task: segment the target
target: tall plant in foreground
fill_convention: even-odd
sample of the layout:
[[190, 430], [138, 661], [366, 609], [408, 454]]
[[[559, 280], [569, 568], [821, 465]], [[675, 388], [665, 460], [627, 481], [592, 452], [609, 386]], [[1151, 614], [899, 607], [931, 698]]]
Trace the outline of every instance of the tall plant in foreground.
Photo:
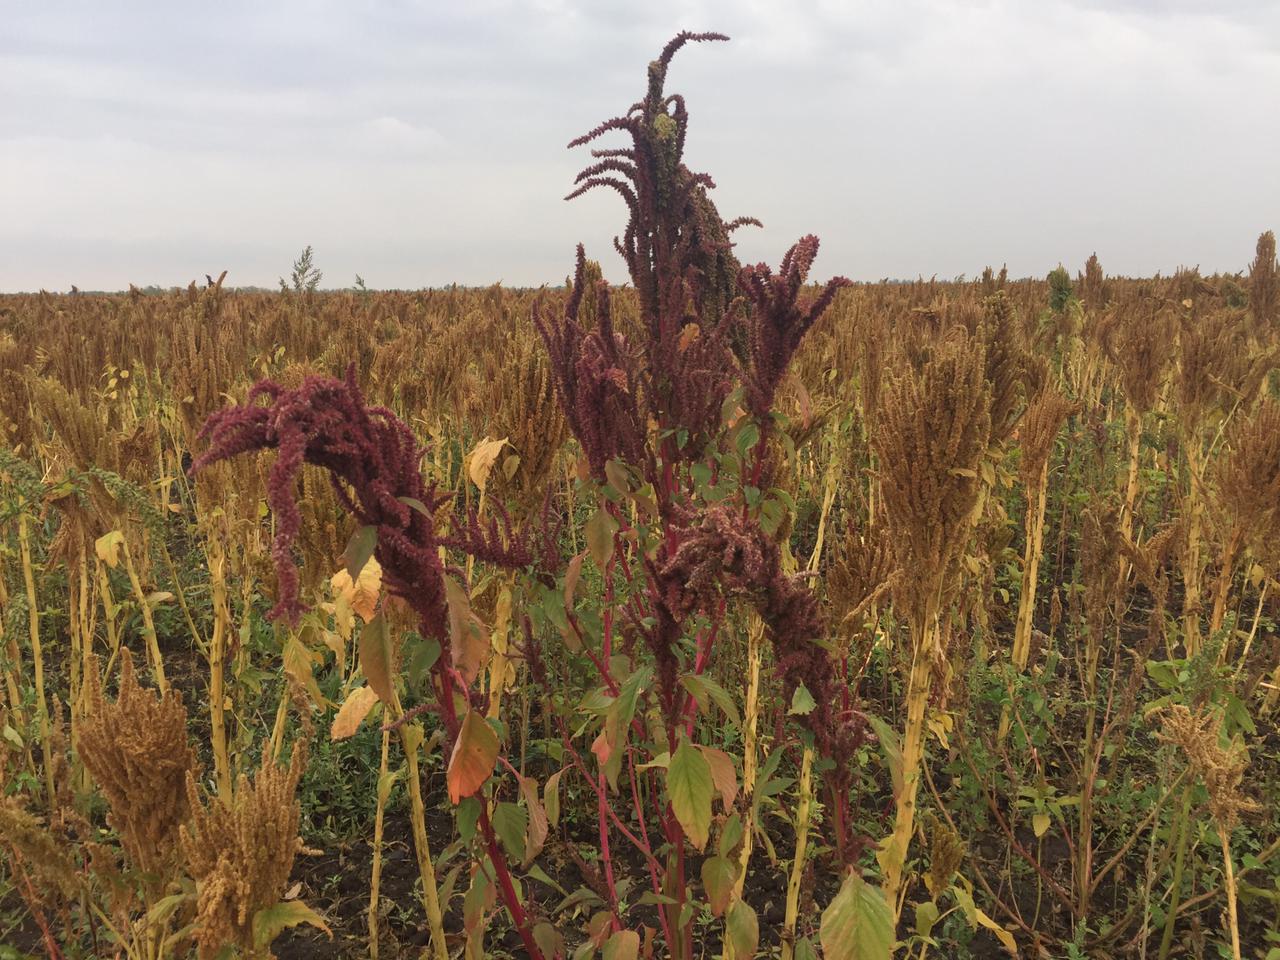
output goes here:
[[[441, 646], [431, 670], [432, 706], [443, 724], [451, 801], [468, 804], [479, 845], [463, 920], [474, 948], [496, 888], [529, 957], [560, 956], [565, 940], [514, 874], [538, 854], [563, 775], [578, 773], [598, 800], [600, 870], [586, 948], [635, 957], [642, 936], [627, 915], [632, 885], [620, 882], [611, 846], [621, 838], [639, 850], [669, 953], [682, 960], [694, 955], [693, 921], [701, 906], [722, 917], [737, 956], [752, 956], [759, 936], [755, 912], [735, 893], [744, 826], [733, 806], [738, 784], [734, 758], [697, 738], [696, 714], [711, 704], [736, 717], [736, 705], [707, 672], [719, 637], [732, 628], [730, 602], [744, 601], [761, 616], [787, 699], [812, 705], [800, 712], [818, 753], [834, 761], [826, 777], [833, 849], [851, 867], [860, 851], [850, 815], [851, 759], [863, 733], [860, 718], [826, 651], [817, 601], [801, 580], [785, 574], [777, 538], [790, 499], [773, 485], [774, 396], [801, 341], [846, 281], [835, 278], [814, 296], [803, 291], [819, 242], [806, 236], [788, 251], [777, 274], [765, 265], [739, 266], [728, 236], [748, 219], [724, 223], [708, 195], [712, 180], [682, 164], [688, 117], [682, 97], [663, 92], [667, 65], [685, 42], [725, 39], [721, 35], [682, 33], [649, 66], [647, 95], [624, 116], [606, 122], [574, 144], [617, 130], [630, 135], [630, 147], [596, 150], [573, 196], [599, 186], [619, 192], [631, 213], [618, 246], [639, 296], [639, 329], [616, 329], [607, 284], [587, 291], [584, 252], [561, 318], [536, 314], [568, 423], [583, 450], [580, 496], [597, 504], [584, 532], [588, 549], [571, 560], [563, 577], [551, 543], [535, 560], [530, 537], [515, 534], [504, 512], [484, 526], [474, 512], [452, 532], [440, 531], [435, 520], [448, 498], [422, 480], [422, 451], [409, 429], [387, 409], [367, 407], [351, 370], [346, 382], [311, 377], [295, 390], [260, 382], [245, 405], [216, 414], [205, 427], [211, 446], [195, 467], [264, 447], [278, 450], [267, 497], [276, 518], [275, 558], [281, 595], [274, 614], [294, 621], [302, 613], [291, 549], [301, 522], [293, 485], [304, 462], [329, 470], [340, 499], [361, 527], [346, 555], [351, 578], [375, 554], [386, 589], [412, 609], [421, 634]], [[490, 642], [468, 602], [470, 569], [445, 568], [450, 550], [489, 565], [533, 573], [521, 587], [524, 658], [558, 720], [566, 765], [546, 785], [544, 811], [535, 784], [506, 761], [480, 676]], [[823, 918], [823, 939], [844, 944], [853, 936], [887, 957], [893, 932], [884, 900], [853, 871]], [[361, 632], [361, 667], [378, 698], [397, 716], [393, 647], [376, 619]], [[540, 645], [550, 626], [595, 675], [584, 698], [551, 678]], [[700, 864], [703, 902], [697, 900], [689, 856], [711, 842], [714, 797], [725, 807], [713, 853]], [[587, 553], [596, 567], [598, 593], [578, 589]], [[498, 799], [511, 782], [492, 776], [500, 761], [525, 808]], [[594, 293], [594, 326], [580, 313], [587, 293]]]
[[[827, 779], [833, 840], [839, 859], [852, 866], [860, 849], [851, 827], [849, 762], [862, 734], [849, 694], [820, 641], [825, 631], [814, 596], [800, 580], [785, 574], [776, 533], [785, 513], [785, 495], [774, 488], [770, 441], [778, 434], [775, 394], [801, 341], [846, 281], [837, 277], [811, 298], [801, 296], [819, 241], [805, 236], [787, 253], [777, 274], [765, 265], [738, 266], [728, 236], [751, 219], [724, 222], [707, 194], [714, 182], [682, 163], [689, 118], [683, 98], [663, 91], [670, 58], [688, 41], [724, 40], [719, 34], [678, 35], [649, 66], [647, 95], [624, 116], [608, 120], [573, 144], [588, 144], [611, 130], [630, 136], [628, 147], [592, 150], [595, 161], [580, 173], [574, 196], [601, 186], [618, 192], [630, 212], [624, 233], [616, 242], [639, 297], [639, 324], [625, 333], [615, 328], [606, 286], [600, 285], [595, 329], [579, 318], [584, 262], [582, 250], [572, 295], [560, 322], [540, 318], [569, 424], [581, 445], [599, 508], [586, 533], [604, 584], [603, 631], [597, 656], [604, 713], [597, 788], [602, 797], [624, 765], [634, 787], [639, 769], [666, 763], [659, 818], [661, 846], [638, 837], [642, 855], [664, 858], [651, 864], [654, 889], [670, 900], [662, 920], [673, 957], [693, 956], [687, 860], [689, 847], [701, 851], [708, 842], [713, 784], [727, 801], [737, 790], [735, 763], [727, 755], [696, 740], [693, 718], [700, 700], [721, 699], [707, 672], [718, 636], [730, 628], [728, 601], [744, 601], [757, 611], [773, 648], [785, 699], [807, 691], [806, 725], [819, 753], [835, 761]], [[736, 879], [743, 862], [731, 855], [743, 840], [741, 821], [735, 812], [725, 819], [715, 855], [704, 860], [700, 872], [711, 913], [726, 915], [726, 934], [737, 955], [752, 955], [756, 941], [754, 912], [737, 895]], [[867, 918], [857, 935], [888, 949], [887, 911], [861, 908], [861, 878], [854, 873], [836, 900], [836, 923]], [[662, 729], [628, 743], [632, 717], [657, 714]], [[630, 655], [616, 659], [613, 612], [617, 610]], [[636, 815], [647, 820], [636, 795]]]
[[991, 420], [991, 389], [984, 376], [985, 355], [982, 345], [956, 326], [918, 369], [909, 368], [886, 384], [881, 402], [876, 442], [881, 469], [884, 510], [899, 567], [914, 574], [899, 581], [894, 602], [909, 624], [910, 642], [906, 651], [906, 719], [901, 754], [902, 775], [892, 834], [885, 842], [880, 856], [889, 901], [896, 907], [904, 890], [904, 870], [915, 823], [916, 801], [923, 763], [927, 708], [936, 684], [946, 679], [947, 614], [959, 581], [958, 565], [966, 544], [981, 491], [978, 469], [987, 447]]

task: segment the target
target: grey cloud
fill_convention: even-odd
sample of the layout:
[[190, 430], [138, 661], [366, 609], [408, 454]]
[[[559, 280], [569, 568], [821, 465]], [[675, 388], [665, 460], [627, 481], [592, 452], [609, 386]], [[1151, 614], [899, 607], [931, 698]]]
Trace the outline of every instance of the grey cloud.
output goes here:
[[1043, 274], [1060, 260], [1077, 267], [1095, 248], [1108, 270], [1139, 274], [1196, 262], [1208, 270], [1242, 268], [1258, 232], [1280, 222], [1280, 185], [1272, 172], [1280, 144], [1280, 7], [1269, 3], [1123, 0], [837, 2], [552, 0], [535, 3], [232, 3], [209, 9], [152, 0], [107, 6], [85, 2], [22, 6], [0, 39], [0, 290], [180, 283], [227, 266], [231, 282], [271, 284], [305, 243], [313, 244], [327, 280], [340, 284], [358, 272], [374, 285], [560, 281], [579, 239], [622, 280], [608, 242], [621, 225], [620, 204], [606, 195], [561, 203], [584, 156], [563, 149], [569, 138], [628, 106], [641, 92], [645, 63], [678, 28], [724, 30], [734, 42], [681, 53], [670, 83], [688, 96], [693, 119], [687, 159], [716, 177], [723, 212], [757, 214], [767, 227], [741, 235], [741, 256], [774, 261], [799, 234], [813, 230], [825, 240], [819, 269], [864, 278], [962, 273], [1007, 261], [1015, 273]]

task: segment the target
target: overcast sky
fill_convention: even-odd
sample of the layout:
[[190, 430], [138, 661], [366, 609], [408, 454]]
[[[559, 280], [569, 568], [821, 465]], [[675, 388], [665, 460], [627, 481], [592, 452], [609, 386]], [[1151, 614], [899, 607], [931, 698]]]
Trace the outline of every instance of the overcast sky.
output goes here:
[[326, 286], [349, 286], [358, 272], [371, 287], [560, 282], [581, 239], [615, 281], [624, 276], [610, 242], [624, 222], [621, 201], [605, 193], [562, 202], [586, 154], [564, 149], [568, 140], [639, 99], [647, 61], [681, 28], [723, 31], [733, 42], [685, 48], [669, 73], [669, 89], [686, 94], [692, 118], [686, 160], [714, 176], [723, 215], [757, 215], [766, 228], [739, 233], [739, 256], [774, 263], [799, 235], [814, 231], [824, 242], [816, 272], [862, 278], [971, 275], [1006, 262], [1014, 275], [1043, 275], [1060, 261], [1075, 271], [1095, 249], [1108, 273], [1145, 274], [1198, 264], [1205, 272], [1244, 269], [1260, 231], [1280, 227], [1280, 4], [1271, 0], [1052, 0], [808, 2], [622, 0], [234, 2], [4, 0], [0, 42], [0, 291], [181, 284], [227, 268], [229, 285], [273, 285], [305, 244], [312, 244]]

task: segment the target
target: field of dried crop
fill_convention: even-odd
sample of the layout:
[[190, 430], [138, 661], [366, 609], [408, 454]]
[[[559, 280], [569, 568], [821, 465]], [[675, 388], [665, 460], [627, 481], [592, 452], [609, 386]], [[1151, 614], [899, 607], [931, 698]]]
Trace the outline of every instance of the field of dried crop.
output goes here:
[[1108, 277], [1097, 260], [1043, 278], [813, 284], [817, 238], [801, 238], [775, 269], [737, 261], [709, 181], [684, 167], [685, 103], [663, 91], [669, 58], [693, 36], [677, 38], [651, 67], [645, 99], [583, 140], [601, 144], [578, 182], [617, 191], [628, 218], [618, 245], [632, 282], [611, 287], [580, 249], [572, 283], [560, 288], [246, 293], [213, 281], [169, 293], [0, 295], [0, 957], [332, 957], [817, 958], [1280, 958], [1280, 266], [1270, 232], [1234, 276]]

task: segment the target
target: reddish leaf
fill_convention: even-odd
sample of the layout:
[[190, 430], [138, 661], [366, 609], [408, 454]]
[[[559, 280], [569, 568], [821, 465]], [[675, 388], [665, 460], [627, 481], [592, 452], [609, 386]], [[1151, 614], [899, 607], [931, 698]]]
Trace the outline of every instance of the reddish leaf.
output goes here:
[[480, 714], [473, 710], [468, 710], [452, 752], [447, 772], [447, 781], [451, 802], [456, 805], [464, 798], [474, 795], [491, 775], [498, 755], [499, 745], [496, 733]]

